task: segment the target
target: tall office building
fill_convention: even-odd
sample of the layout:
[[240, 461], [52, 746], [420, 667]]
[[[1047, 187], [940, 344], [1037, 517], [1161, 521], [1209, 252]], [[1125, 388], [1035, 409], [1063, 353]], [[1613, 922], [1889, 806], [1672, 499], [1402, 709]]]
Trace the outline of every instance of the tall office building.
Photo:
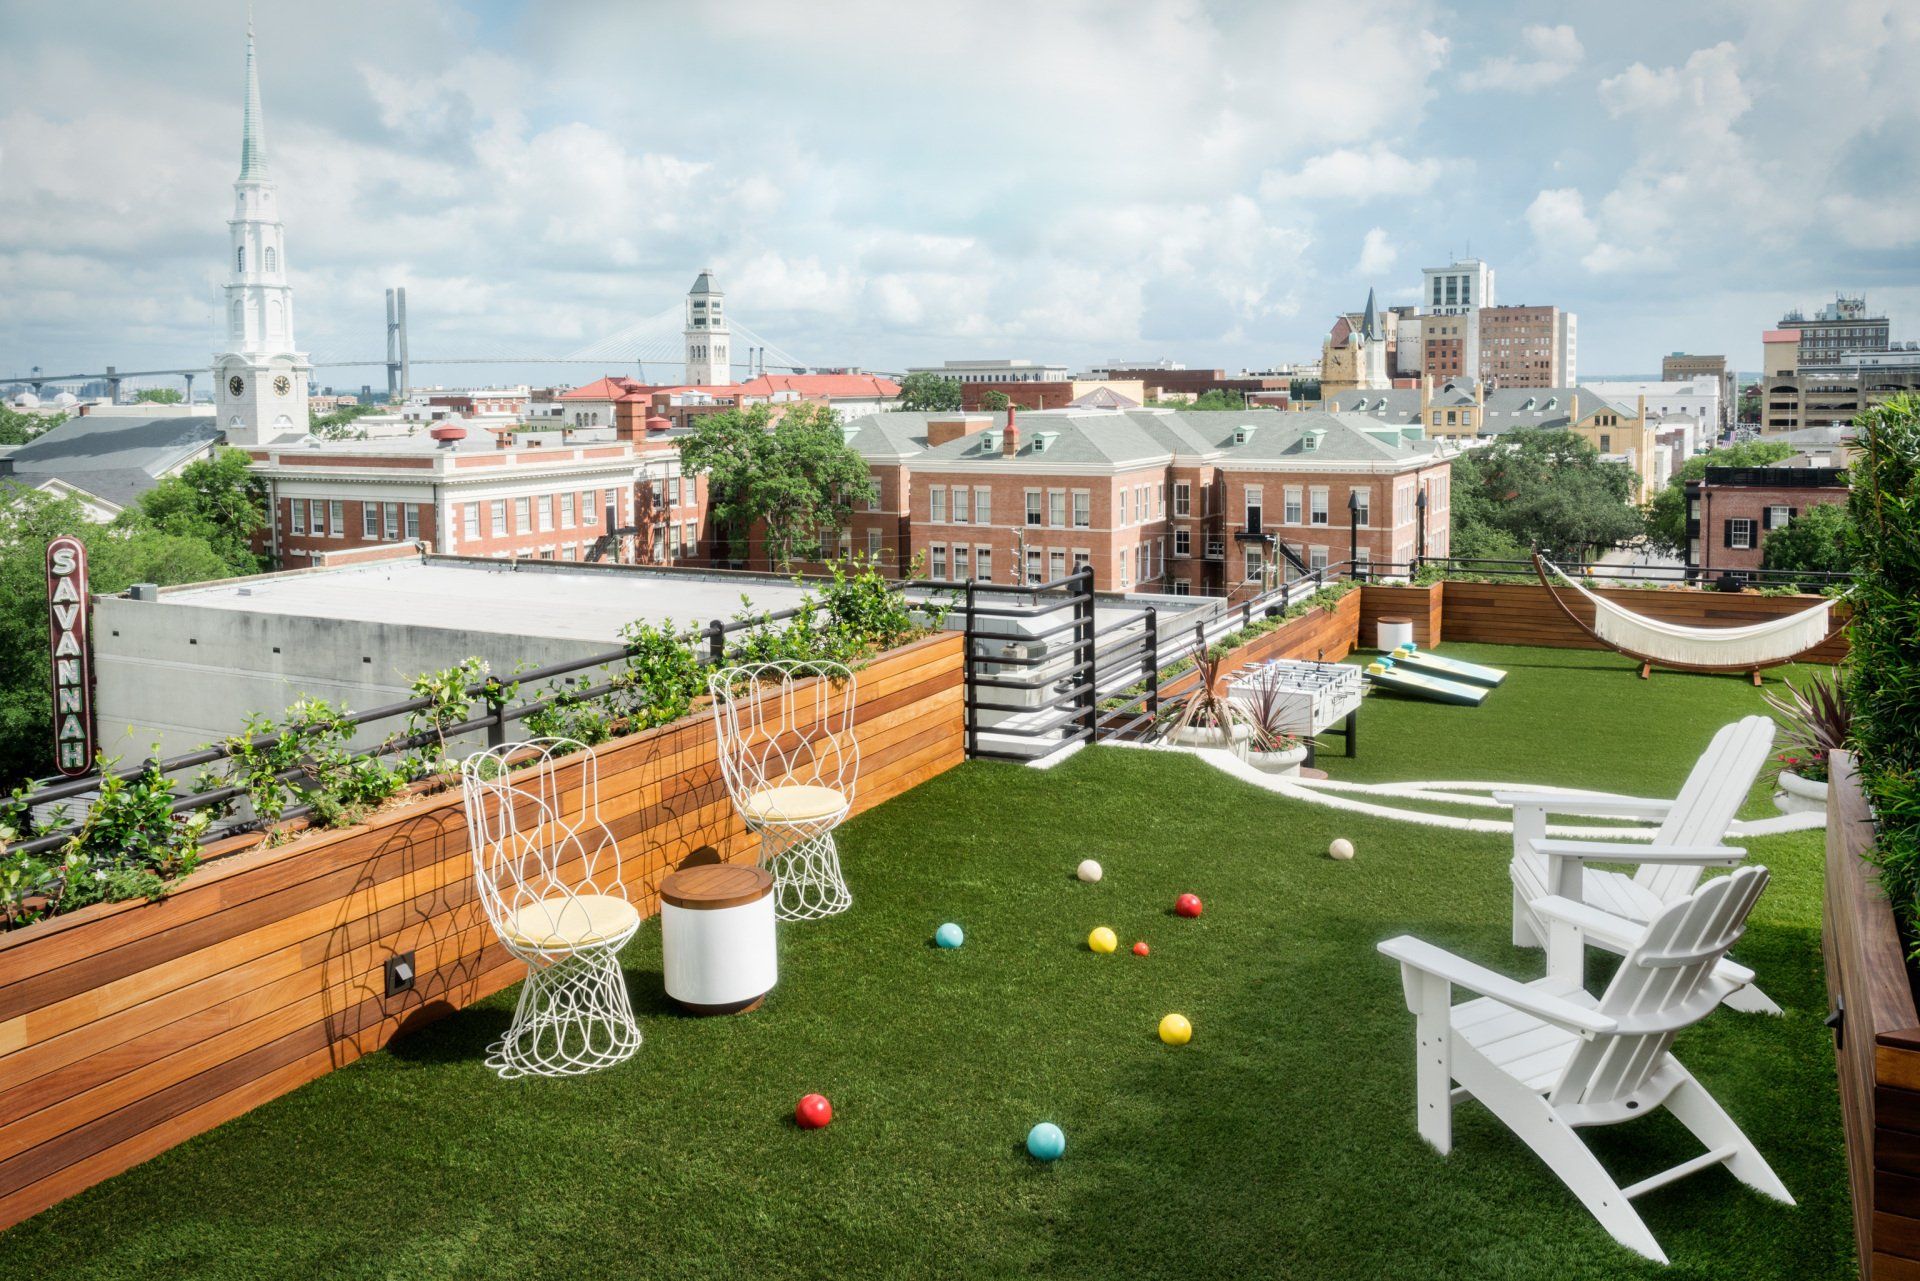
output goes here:
[[[1441, 341], [1456, 340], [1462, 367], [1451, 372], [1480, 377], [1479, 359], [1481, 348], [1479, 310], [1496, 305], [1494, 269], [1479, 259], [1465, 258], [1444, 267], [1424, 268], [1420, 304], [1423, 315], [1459, 317], [1457, 334], [1445, 332], [1453, 326], [1435, 326], [1434, 335]], [[1446, 351], [1432, 353], [1443, 365], [1449, 363]], [[1422, 360], [1423, 367], [1432, 370], [1432, 362]]]

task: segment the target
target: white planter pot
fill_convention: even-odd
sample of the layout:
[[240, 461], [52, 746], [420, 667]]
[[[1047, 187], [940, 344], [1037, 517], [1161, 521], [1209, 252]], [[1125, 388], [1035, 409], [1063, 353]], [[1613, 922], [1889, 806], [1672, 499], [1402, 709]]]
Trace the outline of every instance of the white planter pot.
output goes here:
[[1784, 813], [1824, 812], [1827, 804], [1828, 782], [1809, 780], [1789, 771], [1782, 770], [1778, 776], [1780, 790], [1775, 792], [1772, 798], [1776, 807]]
[[1246, 759], [1253, 767], [1267, 773], [1279, 775], [1297, 774], [1299, 767], [1306, 760], [1307, 748], [1302, 744], [1292, 748], [1276, 751], [1248, 751]]
[[[1172, 730], [1170, 742], [1183, 746], [1221, 748], [1227, 745], [1219, 728], [1211, 726], [1192, 726]], [[1236, 723], [1231, 729], [1231, 748], [1237, 752], [1242, 752], [1251, 734], [1251, 726]]]

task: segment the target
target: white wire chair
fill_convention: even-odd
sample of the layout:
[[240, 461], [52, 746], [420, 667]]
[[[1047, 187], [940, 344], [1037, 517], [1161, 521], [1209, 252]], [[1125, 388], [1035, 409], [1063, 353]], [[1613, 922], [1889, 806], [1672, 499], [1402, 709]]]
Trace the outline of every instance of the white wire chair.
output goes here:
[[642, 923], [622, 884], [620, 849], [598, 815], [596, 758], [582, 744], [568, 739], [542, 738], [477, 752], [461, 762], [463, 796], [478, 889], [488, 917], [507, 951], [530, 967], [510, 1028], [489, 1050], [488, 1065], [502, 1078], [581, 1075], [624, 1061], [637, 1051], [642, 1039], [617, 955]]
[[820, 660], [789, 660], [738, 665], [714, 672], [709, 679], [720, 764], [729, 795], [750, 830], [761, 837], [761, 865], [775, 877], [776, 915], [783, 920], [815, 920], [845, 911], [853, 901], [841, 870], [833, 833], [852, 807], [858, 775], [859, 749], [854, 733], [855, 677], [843, 663]]

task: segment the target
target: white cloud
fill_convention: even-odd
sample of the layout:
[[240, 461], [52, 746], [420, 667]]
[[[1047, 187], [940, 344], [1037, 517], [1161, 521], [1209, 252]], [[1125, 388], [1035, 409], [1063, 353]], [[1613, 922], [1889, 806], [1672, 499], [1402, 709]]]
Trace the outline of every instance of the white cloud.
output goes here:
[[1637, 62], [1623, 72], [1600, 82], [1599, 94], [1603, 104], [1614, 118], [1642, 118], [1679, 133], [1712, 135], [1724, 133], [1752, 104], [1739, 73], [1740, 53], [1730, 41], [1693, 52], [1683, 66], [1654, 69]]
[[1573, 27], [1564, 24], [1555, 26], [1529, 25], [1521, 32], [1526, 55], [1490, 58], [1465, 77], [1464, 84], [1471, 89], [1531, 92], [1556, 84], [1570, 76], [1584, 60], [1585, 50]]
[[1382, 142], [1363, 149], [1343, 148], [1309, 158], [1296, 172], [1272, 172], [1262, 177], [1259, 191], [1268, 200], [1304, 199], [1361, 200], [1416, 196], [1428, 192], [1442, 175], [1442, 162], [1435, 158], [1410, 159]]
[[1392, 269], [1398, 257], [1398, 251], [1385, 228], [1375, 227], [1366, 232], [1359, 260], [1355, 269], [1362, 276], [1384, 275]]

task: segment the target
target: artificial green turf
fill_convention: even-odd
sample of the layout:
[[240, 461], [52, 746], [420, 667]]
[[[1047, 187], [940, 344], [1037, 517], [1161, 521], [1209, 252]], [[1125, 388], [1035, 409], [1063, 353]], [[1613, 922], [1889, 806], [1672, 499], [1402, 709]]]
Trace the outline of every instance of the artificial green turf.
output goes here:
[[[1846, 1184], [1819, 956], [1819, 832], [1749, 841], [1775, 875], [1738, 953], [1788, 1011], [1782, 1020], [1721, 1011], [1681, 1037], [1676, 1051], [1746, 1128], [1800, 1202], [1780, 1207], [1715, 1169], [1637, 1202], [1674, 1264], [1664, 1271], [1617, 1247], [1538, 1161], [1475, 1103], [1458, 1107], [1454, 1155], [1437, 1156], [1413, 1131], [1412, 1022], [1378, 940], [1406, 930], [1522, 976], [1538, 972], [1539, 954], [1509, 947], [1506, 838], [1420, 828], [1287, 802], [1181, 756], [1100, 747], [1049, 771], [967, 764], [849, 823], [840, 839], [856, 903], [843, 918], [782, 928], [780, 985], [760, 1012], [703, 1021], [673, 1015], [660, 997], [658, 925], [648, 924], [625, 957], [647, 1040], [636, 1060], [583, 1081], [498, 1083], [480, 1061], [512, 1006], [506, 992], [0, 1234], [0, 1276], [367, 1277], [745, 1277], [1842, 1278], [1852, 1267]], [[1504, 779], [1670, 794], [1717, 725], [1759, 707], [1758, 693], [1737, 678], [1664, 674], [1642, 683], [1624, 660], [1584, 652], [1445, 646], [1513, 673], [1480, 710], [1371, 697], [1357, 760], [1323, 759], [1338, 777]], [[1690, 1137], [1663, 1115], [1590, 1135], [1623, 1183], [1693, 1155]], [[1065, 1159], [1042, 1167], [1019, 1148], [1028, 1127], [1045, 1118], [1065, 1128]], [[832, 1127], [803, 1133], [788, 1119], [795, 1099], [817, 1089], [834, 1100]], [[1194, 1020], [1193, 1044], [1172, 1050], [1155, 1039], [1156, 1020], [1175, 1009]], [[1091, 955], [1083, 938], [1103, 922], [1121, 934], [1119, 955]], [[929, 936], [946, 919], [966, 927], [962, 950], [935, 950]], [[1102, 884], [1078, 884], [1072, 869], [1090, 854], [1107, 867]], [[1181, 890], [1204, 896], [1199, 921], [1170, 915]], [[1351, 865], [1323, 857], [1336, 834], [1359, 847]]]

